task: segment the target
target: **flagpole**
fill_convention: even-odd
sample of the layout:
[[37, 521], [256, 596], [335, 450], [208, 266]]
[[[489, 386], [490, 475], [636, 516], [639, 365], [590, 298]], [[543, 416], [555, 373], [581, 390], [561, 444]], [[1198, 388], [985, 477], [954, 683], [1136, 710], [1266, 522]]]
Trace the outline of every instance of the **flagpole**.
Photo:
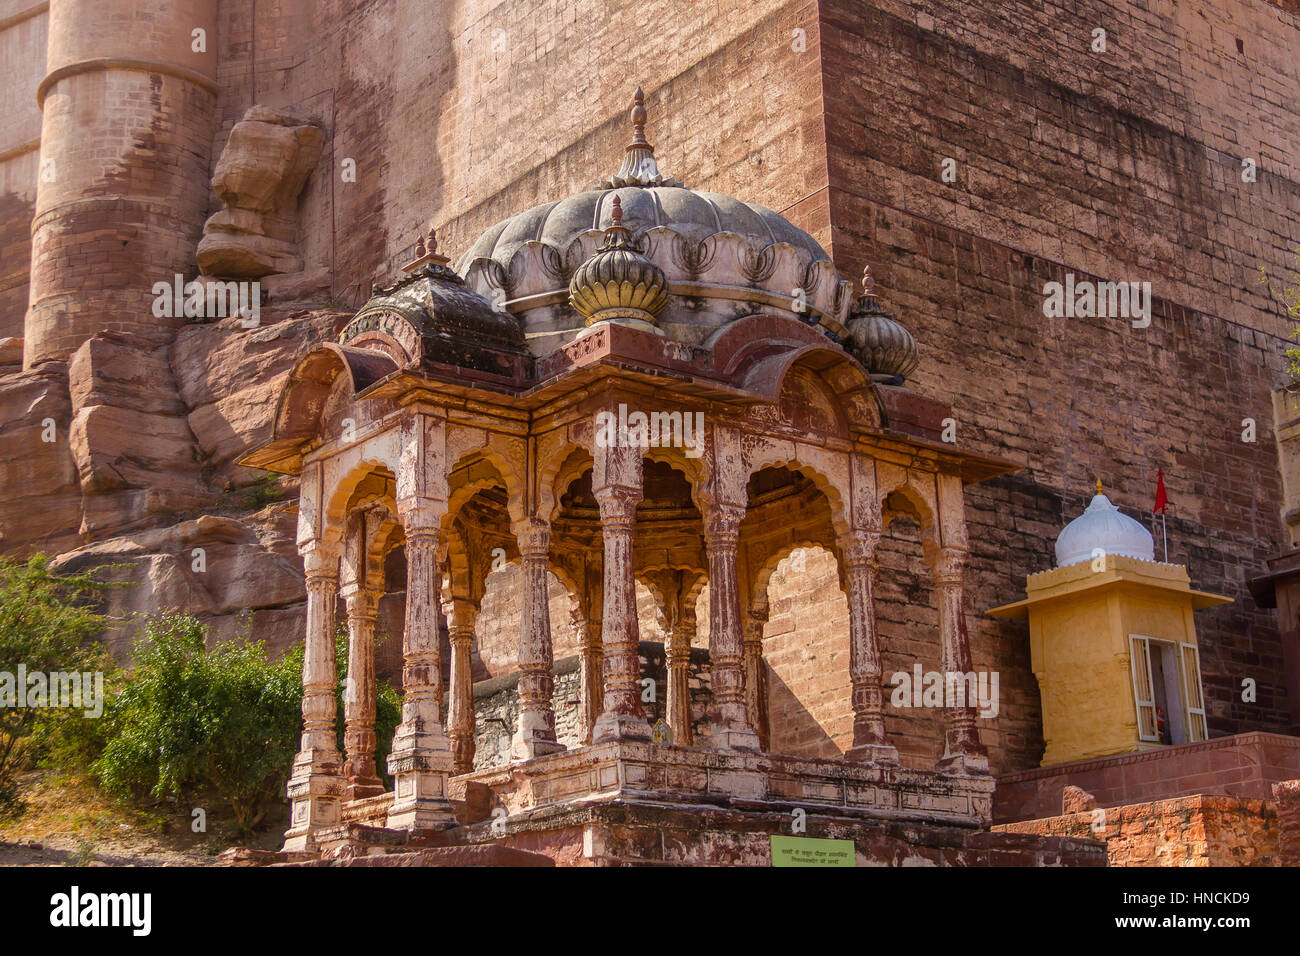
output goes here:
[[1161, 512], [1162, 524], [1162, 535], [1164, 546], [1164, 563], [1168, 564], [1168, 553], [1167, 534], [1166, 515], [1164, 511]]

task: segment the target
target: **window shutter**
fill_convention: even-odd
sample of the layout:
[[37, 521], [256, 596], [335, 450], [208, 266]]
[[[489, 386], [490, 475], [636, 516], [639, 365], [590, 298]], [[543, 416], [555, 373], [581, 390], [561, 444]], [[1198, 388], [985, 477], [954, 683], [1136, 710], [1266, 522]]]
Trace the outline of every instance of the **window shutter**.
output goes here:
[[1131, 664], [1138, 723], [1139, 740], [1159, 743], [1159, 737], [1156, 724], [1156, 711], [1150, 662], [1150, 647], [1147, 639], [1130, 634]]
[[1183, 668], [1189, 742], [1203, 741], [1208, 739], [1207, 724], [1205, 712], [1199, 662], [1199, 653], [1196, 644], [1185, 643], [1180, 645]]

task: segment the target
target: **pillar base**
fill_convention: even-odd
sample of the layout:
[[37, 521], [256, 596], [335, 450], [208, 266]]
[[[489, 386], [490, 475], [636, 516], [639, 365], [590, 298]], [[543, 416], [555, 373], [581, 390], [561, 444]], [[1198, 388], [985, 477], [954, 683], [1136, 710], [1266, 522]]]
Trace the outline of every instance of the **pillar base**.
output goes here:
[[390, 771], [395, 777], [394, 798], [387, 815], [386, 826], [391, 829], [444, 829], [455, 824], [454, 812], [446, 790], [450, 767], [448, 762], [445, 771], [424, 765], [430, 762], [428, 758], [404, 755], [398, 758], [398, 764], [406, 769], [394, 770], [394, 758], [390, 757]]
[[347, 780], [343, 790], [343, 799], [350, 802], [380, 795], [386, 792], [382, 782], [376, 777]]
[[758, 735], [752, 730], [710, 725], [707, 745], [710, 749], [723, 750], [737, 750], [761, 752], [761, 744]]
[[511, 754], [511, 761], [518, 761], [528, 760], [549, 754], [565, 751], [566, 747], [556, 741], [538, 737], [522, 737], [517, 735], [512, 739]]
[[899, 753], [896, 747], [886, 744], [864, 744], [850, 748], [844, 755], [845, 759], [861, 762], [886, 765], [900, 765]]
[[405, 726], [399, 729], [387, 762], [388, 772], [394, 779], [394, 799], [387, 816], [387, 827], [394, 829], [441, 829], [454, 824], [454, 816], [448, 794], [447, 783], [452, 771], [452, 758], [449, 741], [438, 723], [434, 721], [431, 729], [415, 730]]
[[592, 732], [592, 743], [620, 740], [648, 741], [652, 739], [652, 731], [648, 722], [644, 717], [621, 714], [604, 713], [599, 716]]
[[944, 756], [937, 764], [937, 769], [944, 772], [987, 775], [989, 771], [989, 766], [987, 754], [959, 753]]
[[315, 834], [325, 828], [338, 825], [341, 818], [341, 801], [345, 782], [339, 771], [342, 756], [336, 751], [301, 751], [296, 757], [286, 791], [292, 805], [291, 824], [285, 835], [284, 852], [317, 850]]

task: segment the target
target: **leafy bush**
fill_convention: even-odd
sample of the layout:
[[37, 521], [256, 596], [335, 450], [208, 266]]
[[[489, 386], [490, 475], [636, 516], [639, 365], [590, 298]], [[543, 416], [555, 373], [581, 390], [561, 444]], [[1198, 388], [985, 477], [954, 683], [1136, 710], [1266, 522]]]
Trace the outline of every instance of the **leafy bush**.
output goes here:
[[[275, 661], [268, 658], [265, 644], [225, 641], [205, 649], [203, 624], [191, 617], [172, 613], [150, 620], [135, 651], [136, 668], [120, 695], [109, 704], [108, 741], [94, 768], [105, 790], [123, 799], [170, 798], [195, 807], [213, 799], [230, 808], [238, 833], [253, 831], [282, 796], [300, 740], [303, 650], [298, 646]], [[400, 714], [400, 699], [385, 683], [378, 688], [376, 729], [381, 768]], [[339, 687], [343, 687], [346, 665], [346, 638], [338, 638]], [[338, 724], [341, 744], [342, 704], [340, 699]]]
[[[36, 555], [23, 562], [0, 558], [0, 672], [6, 675], [15, 694], [19, 665], [24, 665], [26, 673], [81, 672], [111, 672], [111, 664], [98, 640], [104, 621], [92, 608], [93, 602], [109, 585], [97, 580], [93, 573], [57, 575], [50, 571], [46, 556]], [[46, 750], [48, 743], [57, 737], [56, 728], [74, 726], [86, 730], [99, 722], [86, 717], [83, 710], [11, 706], [0, 700], [0, 814], [12, 814], [21, 809], [16, 776]]]
[[108, 710], [109, 740], [94, 768], [105, 791], [124, 799], [171, 798], [197, 806], [212, 798], [228, 806], [241, 834], [253, 830], [283, 791], [298, 741], [301, 707], [301, 648], [269, 661], [264, 644], [224, 641], [206, 650], [203, 624], [187, 615], [167, 614], [147, 621], [144, 638], [135, 645], [136, 669]]

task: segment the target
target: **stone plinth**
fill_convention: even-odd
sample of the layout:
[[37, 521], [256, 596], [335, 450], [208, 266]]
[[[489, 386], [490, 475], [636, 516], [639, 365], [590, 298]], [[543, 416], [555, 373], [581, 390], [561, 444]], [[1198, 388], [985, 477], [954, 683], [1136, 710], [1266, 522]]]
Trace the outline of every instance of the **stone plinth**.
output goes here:
[[974, 828], [990, 821], [993, 778], [981, 775], [950, 774], [841, 760], [823, 760], [739, 751], [721, 751], [660, 745], [643, 742], [611, 741], [502, 768], [475, 772], [462, 779], [489, 786], [496, 803], [514, 814], [568, 802], [625, 798], [691, 805], [703, 804], [784, 811], [797, 807], [838, 812], [866, 818], [921, 821]]

